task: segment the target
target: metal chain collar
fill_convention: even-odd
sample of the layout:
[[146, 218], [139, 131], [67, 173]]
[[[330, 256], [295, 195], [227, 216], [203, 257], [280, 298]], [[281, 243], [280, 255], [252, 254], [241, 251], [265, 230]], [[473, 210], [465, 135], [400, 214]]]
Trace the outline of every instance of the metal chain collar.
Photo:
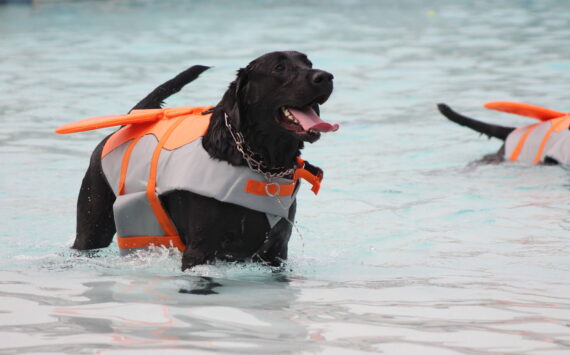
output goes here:
[[[267, 167], [259, 155], [252, 150], [246, 142], [241, 132], [233, 129], [228, 119], [228, 115], [224, 113], [225, 124], [233, 139], [236, 145], [237, 150], [240, 152], [250, 169], [263, 175], [269, 181], [275, 178], [282, 178], [288, 176], [293, 175], [296, 169], [292, 168], [287, 169], [283, 167], [277, 168], [271, 168]], [[271, 170], [278, 170], [274, 173], [270, 172]]]

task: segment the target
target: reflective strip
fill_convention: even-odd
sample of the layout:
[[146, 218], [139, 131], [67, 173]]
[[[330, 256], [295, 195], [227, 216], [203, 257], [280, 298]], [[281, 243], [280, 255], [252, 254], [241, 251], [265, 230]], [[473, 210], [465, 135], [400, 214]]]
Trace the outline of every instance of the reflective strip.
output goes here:
[[530, 134], [534, 129], [540, 125], [540, 123], [537, 123], [532, 125], [524, 127], [522, 128], [527, 128], [527, 130], [520, 139], [516, 147], [513, 151], [509, 159], [509, 160], [514, 161], [518, 160], [518, 158], [523, 148], [525, 142]]
[[186, 247], [181, 241], [179, 235], [174, 235], [172, 236], [144, 236], [122, 237], [117, 236], [117, 242], [120, 249], [127, 249], [146, 248], [152, 244], [156, 246], [175, 247], [183, 253]]

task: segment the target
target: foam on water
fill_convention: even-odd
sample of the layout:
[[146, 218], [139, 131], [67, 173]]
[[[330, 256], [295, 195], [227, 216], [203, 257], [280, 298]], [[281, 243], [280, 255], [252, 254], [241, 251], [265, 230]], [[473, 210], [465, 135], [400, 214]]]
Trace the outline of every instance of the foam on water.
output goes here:
[[[568, 7], [565, 1], [377, 1], [189, 1], [50, 2], [32, 6], [0, 6], [0, 198], [0, 331], [2, 353], [178, 353], [191, 350], [195, 353], [368, 353], [413, 354], [504, 353], [529, 354], [564, 353], [570, 350], [570, 268], [568, 168], [531, 167], [520, 164], [474, 165], [469, 163], [499, 148], [500, 142], [487, 140], [440, 117], [434, 105], [443, 101], [469, 115], [507, 126], [526, 124], [528, 120], [483, 110], [480, 105], [489, 100], [524, 101], [569, 112], [567, 88], [570, 72]], [[335, 92], [320, 113], [325, 121], [341, 123], [341, 128], [305, 149], [304, 158], [325, 169], [325, 181], [317, 199], [304, 186], [300, 192], [297, 225], [290, 244], [290, 262], [282, 273], [254, 264], [217, 263], [180, 273], [180, 256], [159, 248], [127, 258], [119, 258], [117, 246], [84, 254], [70, 251], [75, 225], [76, 195], [92, 149], [111, 129], [57, 137], [53, 128], [80, 118], [126, 112], [155, 86], [195, 63], [214, 67], [167, 103], [171, 106], [216, 104], [238, 68], [267, 51], [294, 48], [307, 53], [316, 66], [335, 74]]]

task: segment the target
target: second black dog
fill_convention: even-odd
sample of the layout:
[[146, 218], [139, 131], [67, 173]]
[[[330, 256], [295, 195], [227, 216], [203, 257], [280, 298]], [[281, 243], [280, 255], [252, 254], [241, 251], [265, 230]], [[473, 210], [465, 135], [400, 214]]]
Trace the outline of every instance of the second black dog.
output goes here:
[[536, 123], [518, 128], [496, 125], [476, 120], [465, 116], [453, 110], [445, 104], [438, 104], [439, 111], [451, 121], [492, 138], [498, 138], [504, 142], [497, 153], [487, 155], [479, 162], [488, 163], [498, 163], [505, 160], [518, 161], [534, 164], [561, 164], [566, 165], [570, 164], [570, 133], [569, 128], [570, 116], [564, 113], [529, 104], [508, 102], [492, 102], [485, 105], [489, 108], [535, 118], [541, 120]]

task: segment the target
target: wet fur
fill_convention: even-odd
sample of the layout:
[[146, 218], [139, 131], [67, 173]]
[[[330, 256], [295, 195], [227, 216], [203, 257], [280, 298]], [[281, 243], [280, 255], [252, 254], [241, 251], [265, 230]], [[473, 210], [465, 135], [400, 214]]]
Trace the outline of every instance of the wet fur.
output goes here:
[[[220, 102], [214, 107], [211, 121], [206, 134], [203, 138], [203, 146], [212, 157], [240, 167], [246, 165], [223, 122], [224, 112], [228, 114], [232, 125], [241, 131], [254, 151], [260, 154], [269, 167], [291, 167], [304, 145], [304, 139], [282, 129], [274, 119], [275, 111], [280, 105], [303, 105], [310, 101], [318, 111], [318, 104], [325, 102], [332, 91], [332, 75], [323, 71], [312, 69], [312, 65], [304, 54], [297, 52], [273, 52], [256, 59], [245, 68], [239, 70], [236, 80], [232, 82]], [[158, 197], [172, 220], [186, 248], [182, 258], [182, 270], [217, 260], [256, 260], [272, 265], [280, 265], [287, 258], [289, 241], [296, 210], [296, 202], [290, 207], [288, 220], [282, 219], [271, 229], [264, 213], [222, 202], [190, 192], [175, 190]], [[101, 153], [108, 136], [97, 147], [92, 154], [90, 164], [82, 183], [77, 204], [77, 233], [73, 248], [83, 250], [108, 247], [116, 231], [112, 209], [115, 196], [104, 176], [101, 164]], [[167, 97], [177, 92], [208, 68], [203, 66], [193, 66], [157, 88], [132, 109], [159, 108]], [[316, 174], [322, 174], [322, 170], [307, 163], [306, 168]], [[279, 64], [287, 70], [275, 71]]]

